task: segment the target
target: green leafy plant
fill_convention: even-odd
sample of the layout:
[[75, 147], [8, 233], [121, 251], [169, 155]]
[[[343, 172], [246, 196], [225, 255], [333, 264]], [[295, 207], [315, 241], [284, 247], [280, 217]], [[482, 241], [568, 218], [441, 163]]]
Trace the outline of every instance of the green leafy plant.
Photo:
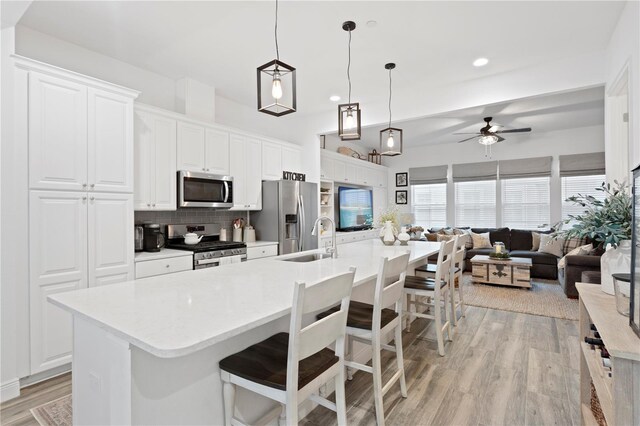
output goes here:
[[[595, 248], [603, 249], [609, 244], [616, 248], [622, 240], [631, 240], [632, 232], [631, 228], [632, 218], [632, 201], [627, 184], [614, 181], [614, 187], [603, 182], [601, 186], [595, 189], [605, 194], [604, 200], [597, 199], [593, 196], [580, 194], [570, 197], [566, 201], [579, 205], [584, 208], [583, 214], [569, 215], [568, 219], [562, 221], [555, 225], [555, 229], [561, 229], [553, 235], [565, 238], [588, 238], [592, 240]], [[572, 225], [568, 228], [562, 230], [563, 225]]]

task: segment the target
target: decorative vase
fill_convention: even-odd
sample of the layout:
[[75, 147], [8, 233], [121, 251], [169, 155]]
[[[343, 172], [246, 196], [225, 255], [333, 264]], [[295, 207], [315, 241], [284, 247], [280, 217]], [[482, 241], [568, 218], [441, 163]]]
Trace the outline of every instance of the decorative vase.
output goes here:
[[400, 245], [406, 246], [411, 238], [409, 234], [407, 232], [406, 227], [401, 227], [400, 233], [399, 233], [398, 237], [397, 237], [400, 242]]
[[383, 228], [382, 229], [380, 234], [380, 238], [384, 244], [389, 246], [394, 244], [396, 239], [396, 234], [391, 221], [386, 221]]
[[618, 248], [614, 248], [609, 245], [607, 249], [601, 256], [601, 287], [602, 291], [610, 295], [614, 295], [614, 288], [612, 274], [617, 273], [630, 273], [631, 267], [631, 240], [624, 240], [619, 243]]

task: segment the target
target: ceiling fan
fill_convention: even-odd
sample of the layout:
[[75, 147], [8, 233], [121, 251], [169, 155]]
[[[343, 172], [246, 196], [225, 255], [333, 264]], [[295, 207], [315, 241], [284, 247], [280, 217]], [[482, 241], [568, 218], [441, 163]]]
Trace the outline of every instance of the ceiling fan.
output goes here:
[[456, 134], [471, 134], [475, 135], [457, 142], [460, 143], [475, 139], [481, 144], [487, 146], [505, 140], [500, 134], [529, 132], [533, 129], [529, 127], [525, 128], [499, 130], [501, 126], [491, 124], [493, 117], [486, 117], [482, 120], [487, 124], [479, 130], [479, 133], [453, 133]]

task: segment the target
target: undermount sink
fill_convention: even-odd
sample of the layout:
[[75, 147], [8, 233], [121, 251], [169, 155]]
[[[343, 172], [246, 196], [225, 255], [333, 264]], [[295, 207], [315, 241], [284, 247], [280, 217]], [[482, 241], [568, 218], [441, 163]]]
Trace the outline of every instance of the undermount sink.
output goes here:
[[284, 261], [295, 262], [310, 262], [324, 259], [332, 257], [331, 256], [331, 254], [327, 253], [313, 253], [311, 254], [307, 254], [280, 260]]

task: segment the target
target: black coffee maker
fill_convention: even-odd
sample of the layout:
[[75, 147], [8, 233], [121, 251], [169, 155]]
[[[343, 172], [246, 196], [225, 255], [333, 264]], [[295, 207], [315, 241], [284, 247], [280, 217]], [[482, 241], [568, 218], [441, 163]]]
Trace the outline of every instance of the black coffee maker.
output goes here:
[[159, 224], [144, 224], [144, 250], [148, 252], [158, 252], [164, 247], [165, 243], [165, 235], [161, 232], [161, 228]]

